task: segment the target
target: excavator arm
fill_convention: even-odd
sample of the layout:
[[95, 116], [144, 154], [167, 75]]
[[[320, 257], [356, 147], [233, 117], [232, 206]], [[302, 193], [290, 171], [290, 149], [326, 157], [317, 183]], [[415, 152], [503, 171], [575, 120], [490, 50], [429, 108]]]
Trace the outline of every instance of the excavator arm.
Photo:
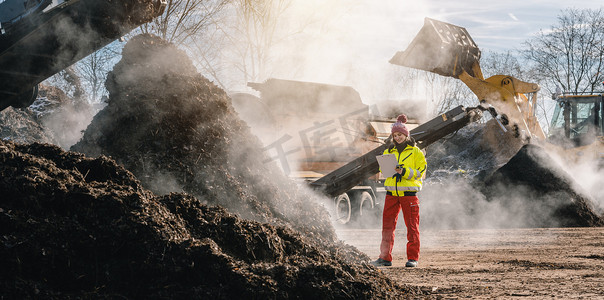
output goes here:
[[535, 136], [541, 139], [545, 139], [545, 135], [535, 116], [536, 96], [540, 88], [537, 84], [522, 81], [511, 76], [503, 75], [495, 75], [485, 79], [479, 64], [481, 52], [472, 39], [465, 28], [425, 17], [424, 25], [405, 51], [397, 52], [390, 61], [391, 63], [461, 79], [478, 98], [480, 102], [484, 101], [493, 106], [510, 121], [518, 133], [523, 130], [528, 137]]
[[162, 14], [167, 0], [4, 0], [0, 5], [0, 111], [9, 106], [20, 107], [28, 106], [35, 100], [36, 88], [39, 83], [120, 37], [137, 27]]
[[522, 129], [530, 136], [535, 136], [544, 141], [545, 135], [535, 116], [536, 96], [540, 88], [537, 84], [525, 82], [511, 76], [501, 75], [495, 75], [485, 79], [474, 77], [463, 71], [458, 77], [480, 100], [496, 106], [498, 110], [506, 114], [507, 118], [513, 122], [518, 129]]

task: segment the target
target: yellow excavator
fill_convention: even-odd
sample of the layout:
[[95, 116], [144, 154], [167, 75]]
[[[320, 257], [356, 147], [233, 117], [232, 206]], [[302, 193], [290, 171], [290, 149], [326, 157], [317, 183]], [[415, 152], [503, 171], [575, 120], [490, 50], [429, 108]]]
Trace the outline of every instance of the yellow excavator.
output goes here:
[[465, 28], [429, 18], [425, 18], [423, 27], [405, 50], [396, 53], [390, 61], [393, 64], [409, 67], [459, 79], [466, 84], [477, 97], [480, 102], [485, 102], [496, 108], [502, 119], [504, 125], [509, 125], [515, 132], [517, 137], [523, 137], [541, 142], [549, 148], [554, 148], [568, 157], [578, 160], [596, 160], [602, 164], [604, 157], [603, 116], [602, 103], [603, 93], [587, 95], [571, 94], [561, 94], [554, 97], [559, 103], [547, 137], [538, 121], [535, 113], [537, 94], [540, 88], [538, 84], [526, 82], [507, 75], [495, 75], [485, 79], [479, 64], [481, 52]]

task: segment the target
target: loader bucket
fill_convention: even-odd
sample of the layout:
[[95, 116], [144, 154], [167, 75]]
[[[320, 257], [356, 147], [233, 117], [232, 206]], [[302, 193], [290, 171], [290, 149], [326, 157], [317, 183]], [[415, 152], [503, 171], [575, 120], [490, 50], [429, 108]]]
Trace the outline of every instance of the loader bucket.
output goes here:
[[428, 18], [425, 18], [424, 25], [405, 51], [400, 51], [395, 54], [389, 63], [427, 71], [442, 75], [458, 78], [459, 74], [464, 70], [473, 77], [483, 75], [474, 73], [480, 72], [478, 64], [480, 57], [480, 51], [468, 33], [465, 28]]

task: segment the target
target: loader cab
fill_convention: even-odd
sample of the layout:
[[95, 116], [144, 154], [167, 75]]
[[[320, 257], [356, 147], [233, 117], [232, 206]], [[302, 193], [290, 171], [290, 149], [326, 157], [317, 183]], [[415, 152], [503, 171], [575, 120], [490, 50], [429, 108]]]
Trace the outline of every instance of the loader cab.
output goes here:
[[604, 112], [603, 105], [604, 93], [588, 94], [577, 93], [569, 94], [564, 93], [556, 97], [557, 104], [552, 118], [548, 136], [548, 140], [553, 143], [563, 145], [570, 147], [578, 147], [593, 143], [597, 138], [603, 136], [604, 128]]

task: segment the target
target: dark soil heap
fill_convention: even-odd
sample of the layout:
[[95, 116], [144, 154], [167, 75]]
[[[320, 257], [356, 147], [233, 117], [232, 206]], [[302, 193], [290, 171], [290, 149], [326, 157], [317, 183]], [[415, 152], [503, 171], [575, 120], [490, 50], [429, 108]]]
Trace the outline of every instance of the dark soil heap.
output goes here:
[[138, 177], [144, 186], [157, 194], [184, 191], [211, 205], [218, 204], [243, 217], [259, 221], [290, 225], [297, 230], [310, 235], [318, 235], [329, 240], [335, 240], [335, 233], [326, 211], [318, 202], [315, 196], [302, 190], [298, 185], [286, 178], [276, 166], [263, 163], [267, 158], [262, 151], [262, 145], [234, 110], [226, 93], [198, 73], [187, 55], [173, 45], [151, 35], [142, 35], [132, 38], [123, 49], [122, 58], [109, 75], [106, 84], [109, 94], [108, 106], [96, 115], [80, 142], [70, 149], [95, 157], [102, 154], [111, 157]]
[[410, 294], [409, 289], [395, 285], [376, 270], [359, 262], [353, 250], [342, 244], [316, 244], [292, 229], [242, 219], [217, 206], [208, 207], [190, 195], [174, 193], [160, 197], [145, 189], [131, 173], [104, 156], [93, 159], [77, 153], [65, 152], [56, 146], [41, 144], [24, 145], [0, 140], [0, 298], [13, 299], [36, 298], [50, 299], [101, 298], [176, 299], [231, 299], [235, 298], [264, 299], [302, 298], [307, 299], [356, 299], [401, 298]]
[[[468, 125], [457, 132], [434, 143], [427, 148], [428, 173], [422, 194], [422, 199], [430, 209], [424, 214], [424, 226], [438, 228], [513, 227], [555, 227], [600, 226], [604, 224], [600, 210], [595, 203], [561, 167], [553, 163], [543, 149], [533, 144], [526, 145], [509, 131], [504, 133], [494, 121], [490, 120], [486, 123], [476, 123]], [[444, 200], [442, 193], [450, 193]]]
[[[488, 198], [508, 202], [511, 209], [518, 209], [531, 218], [527, 220], [527, 224], [537, 227], [547, 227], [551, 226], [570, 227], [604, 226], [604, 219], [595, 210], [593, 206], [594, 201], [584, 194], [571, 177], [559, 166], [555, 165], [553, 161], [541, 147], [531, 144], [527, 144], [521, 148], [516, 155], [484, 181], [483, 191]], [[513, 198], [521, 196], [521, 201]]]

